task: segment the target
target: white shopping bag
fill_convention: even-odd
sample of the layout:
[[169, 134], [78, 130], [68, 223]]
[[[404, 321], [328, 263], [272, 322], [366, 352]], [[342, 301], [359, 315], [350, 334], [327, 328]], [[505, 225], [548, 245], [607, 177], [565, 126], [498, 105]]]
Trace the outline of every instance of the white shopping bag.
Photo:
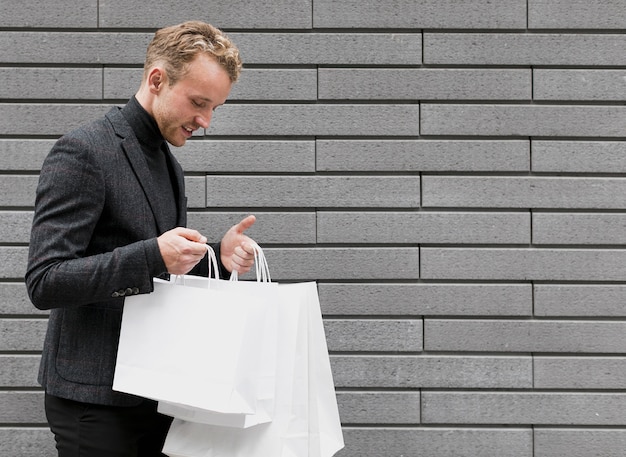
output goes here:
[[[198, 407], [162, 400], [158, 402], [158, 411], [163, 414], [182, 419], [200, 423], [245, 428], [271, 421], [274, 408], [274, 400], [276, 373], [277, 341], [277, 317], [278, 308], [276, 300], [277, 290], [277, 283], [265, 282], [223, 281], [209, 280], [211, 283], [210, 287], [215, 290], [227, 291], [231, 290], [247, 292], [264, 301], [267, 307], [264, 321], [255, 322], [255, 325], [262, 328], [262, 338], [256, 342], [259, 360], [257, 362], [255, 382], [256, 386], [256, 404], [254, 413], [229, 413], [217, 412]], [[205, 288], [207, 279], [195, 276], [185, 276], [184, 279], [176, 278], [171, 281], [183, 282], [186, 287], [194, 287]]]
[[274, 413], [271, 422], [244, 429], [230, 428], [177, 419], [173, 421], [162, 452], [171, 457], [330, 457], [344, 446], [342, 433], [317, 292], [316, 283], [308, 283], [278, 285], [278, 345]]
[[[158, 411], [169, 416], [200, 423], [242, 428], [246, 428], [270, 421], [274, 410], [274, 400], [276, 369], [277, 341], [277, 308], [275, 300], [277, 283], [272, 284], [266, 260], [260, 247], [254, 243], [257, 282], [238, 282], [238, 276], [235, 271], [231, 277], [231, 281], [219, 281], [209, 280], [211, 288], [221, 290], [243, 290], [257, 297], [263, 297], [270, 305], [267, 311], [265, 322], [259, 322], [258, 326], [264, 326], [263, 339], [258, 342], [261, 355], [259, 361], [257, 381], [256, 407], [254, 413], [222, 413], [162, 400], [158, 402]], [[176, 283], [181, 283], [188, 287], [208, 288], [206, 284], [207, 279], [195, 276], [181, 276], [170, 279]], [[217, 270], [217, 263], [211, 250], [213, 264]]]
[[245, 286], [229, 286], [222, 288], [216, 284], [226, 281], [194, 278], [193, 285], [182, 285], [171, 282], [155, 280], [153, 293], [127, 297], [125, 302], [113, 389], [147, 398], [219, 413], [232, 414], [256, 414], [260, 392], [262, 360], [261, 353], [267, 315], [272, 303], [265, 297], [245, 290]]

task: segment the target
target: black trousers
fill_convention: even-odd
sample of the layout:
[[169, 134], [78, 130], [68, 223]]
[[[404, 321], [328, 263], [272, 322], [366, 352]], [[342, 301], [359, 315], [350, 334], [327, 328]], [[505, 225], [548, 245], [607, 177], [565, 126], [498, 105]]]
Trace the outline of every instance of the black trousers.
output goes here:
[[156, 412], [157, 402], [146, 400], [136, 407], [121, 407], [97, 405], [68, 400], [46, 394], [45, 399], [45, 411], [51, 430], [54, 434], [59, 457], [158, 457], [165, 456], [161, 452], [172, 419]]

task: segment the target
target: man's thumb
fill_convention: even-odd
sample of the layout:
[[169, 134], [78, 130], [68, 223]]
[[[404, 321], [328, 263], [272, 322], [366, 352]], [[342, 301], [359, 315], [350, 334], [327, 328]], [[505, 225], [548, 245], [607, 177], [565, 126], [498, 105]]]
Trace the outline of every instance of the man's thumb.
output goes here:
[[255, 223], [256, 219], [257, 218], [253, 215], [249, 215], [237, 224], [236, 228], [239, 233], [242, 233], [250, 228]]

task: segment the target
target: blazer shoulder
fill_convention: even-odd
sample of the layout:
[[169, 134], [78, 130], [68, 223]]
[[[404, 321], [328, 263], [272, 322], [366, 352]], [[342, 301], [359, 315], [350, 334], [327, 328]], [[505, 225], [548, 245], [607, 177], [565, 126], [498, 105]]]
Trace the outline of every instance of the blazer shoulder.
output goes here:
[[119, 154], [123, 143], [133, 136], [132, 130], [121, 113], [119, 108], [112, 108], [107, 114], [97, 119], [84, 124], [68, 132], [59, 138], [51, 149], [46, 158], [44, 165], [69, 160], [84, 162], [92, 162], [100, 167], [106, 168], [111, 159]]
[[101, 147], [119, 145], [119, 143], [129, 137], [134, 138], [134, 134], [132, 129], [121, 112], [121, 108], [117, 107], [113, 107], [102, 117], [82, 125], [62, 136], [59, 140], [72, 141], [76, 141], [99, 148]]
[[[103, 116], [97, 119], [89, 121], [69, 131], [60, 137], [60, 139], [75, 139], [85, 141], [89, 141], [93, 138], [100, 138], [104, 135], [120, 132], [121, 133], [128, 133], [128, 130], [132, 130], [121, 113], [119, 108], [115, 107]], [[120, 135], [123, 137], [127, 135]]]

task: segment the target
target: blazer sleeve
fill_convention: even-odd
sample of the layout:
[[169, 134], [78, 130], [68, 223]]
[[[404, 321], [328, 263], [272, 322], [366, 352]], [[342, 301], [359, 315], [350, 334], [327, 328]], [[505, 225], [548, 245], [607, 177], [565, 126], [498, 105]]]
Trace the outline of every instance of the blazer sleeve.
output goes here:
[[[104, 213], [107, 187], [113, 185], [102, 170], [102, 164], [88, 138], [75, 135], [64, 137], [57, 142], [43, 164], [36, 195], [35, 212], [32, 226], [27, 269], [25, 279], [29, 295], [36, 308], [44, 309], [92, 304], [121, 306], [124, 293], [144, 293], [153, 291], [152, 278], [161, 275], [166, 269], [158, 248], [156, 236], [146, 237], [140, 230], [126, 238], [102, 229], [103, 220], [111, 227], [115, 224], [114, 215]], [[117, 193], [115, 198], [123, 199], [123, 193]]]

